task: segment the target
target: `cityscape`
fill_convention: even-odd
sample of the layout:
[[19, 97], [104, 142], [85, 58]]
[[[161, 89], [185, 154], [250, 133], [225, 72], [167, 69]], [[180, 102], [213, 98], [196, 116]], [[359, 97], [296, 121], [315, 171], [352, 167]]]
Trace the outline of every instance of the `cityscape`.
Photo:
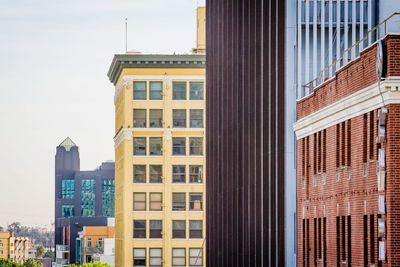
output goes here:
[[19, 2], [0, 1], [0, 33], [3, 37], [0, 43], [0, 121], [4, 127], [0, 135], [2, 173], [0, 179], [0, 267], [292, 267], [385, 267], [400, 266], [400, 93], [400, 0], [163, 0], [77, 1], [23, 0]]

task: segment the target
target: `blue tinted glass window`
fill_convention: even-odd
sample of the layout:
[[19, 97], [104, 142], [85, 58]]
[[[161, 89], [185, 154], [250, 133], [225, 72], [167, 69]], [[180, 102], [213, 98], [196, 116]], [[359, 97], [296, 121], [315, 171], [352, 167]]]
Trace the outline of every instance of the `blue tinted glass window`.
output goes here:
[[81, 216], [92, 217], [90, 216], [95, 216], [95, 180], [93, 179], [84, 179], [82, 180], [81, 193]]
[[62, 180], [62, 187], [61, 192], [63, 200], [64, 199], [74, 199], [75, 195], [75, 181], [73, 180]]
[[62, 217], [68, 218], [66, 217], [71, 217], [75, 216], [75, 210], [74, 205], [62, 205]]
[[114, 202], [115, 186], [114, 179], [104, 179], [102, 183], [102, 212], [103, 216], [112, 217], [114, 217]]

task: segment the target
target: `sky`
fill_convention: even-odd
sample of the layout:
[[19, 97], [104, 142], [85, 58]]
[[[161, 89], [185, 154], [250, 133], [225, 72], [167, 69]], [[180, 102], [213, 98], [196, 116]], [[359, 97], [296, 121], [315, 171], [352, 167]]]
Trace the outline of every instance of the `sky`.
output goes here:
[[0, 227], [15, 221], [31, 226], [49, 226], [54, 220], [54, 159], [56, 148], [68, 135], [80, 148], [81, 170], [93, 170], [105, 160], [114, 160], [114, 106], [113, 102], [114, 88], [108, 79], [107, 72], [114, 54], [125, 53], [125, 18], [128, 18], [128, 50], [134, 49], [146, 53], [188, 53], [195, 46], [196, 36], [196, 7], [205, 4], [203, 0], [10, 0], [0, 0], [0, 182]]

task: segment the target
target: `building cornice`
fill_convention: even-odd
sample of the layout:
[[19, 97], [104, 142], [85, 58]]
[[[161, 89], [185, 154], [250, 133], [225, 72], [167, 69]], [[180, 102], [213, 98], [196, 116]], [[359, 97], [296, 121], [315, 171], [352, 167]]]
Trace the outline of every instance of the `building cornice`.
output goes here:
[[332, 104], [309, 115], [300, 119], [294, 123], [293, 128], [296, 133], [297, 140], [352, 118], [366, 113], [389, 104], [400, 104], [400, 77], [391, 77], [383, 81], [374, 84]]
[[194, 54], [186, 55], [156, 55], [134, 54], [121, 54], [119, 55], [115, 55], [112, 62], [108, 72], [108, 76], [111, 82], [115, 85], [121, 73], [124, 68], [167, 68], [171, 69], [176, 68], [180, 69], [185, 68], [198, 68], [205, 69], [205, 55]]

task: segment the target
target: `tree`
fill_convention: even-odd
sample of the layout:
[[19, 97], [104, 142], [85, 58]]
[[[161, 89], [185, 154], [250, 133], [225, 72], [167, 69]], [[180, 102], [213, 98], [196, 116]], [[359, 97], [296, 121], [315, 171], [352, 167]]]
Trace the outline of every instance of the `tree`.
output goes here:
[[38, 258], [42, 258], [44, 254], [45, 250], [43, 246], [41, 245], [40, 245], [36, 247], [36, 257]]
[[0, 232], [4, 232], [4, 229], [1, 225], [0, 228]]
[[47, 250], [44, 254], [45, 255], [42, 257], [46, 258], [52, 258], [50, 259], [55, 260], [54, 256], [55, 258], [55, 253], [53, 251], [49, 250]]
[[28, 259], [27, 262], [26, 260], [23, 266], [26, 267], [43, 267], [43, 264], [40, 262], [36, 260], [32, 259]]
[[13, 262], [9, 260], [4, 259], [0, 259], [0, 266], [3, 267], [23, 267], [23, 266], [17, 263]]
[[10, 232], [14, 232], [17, 236], [21, 230], [21, 223], [19, 222], [15, 222], [11, 223], [9, 226], [8, 224], [7, 230]]
[[111, 266], [105, 263], [98, 262], [94, 262], [92, 263], [85, 263], [81, 265], [79, 265], [73, 264], [69, 266], [71, 267], [109, 267]]

